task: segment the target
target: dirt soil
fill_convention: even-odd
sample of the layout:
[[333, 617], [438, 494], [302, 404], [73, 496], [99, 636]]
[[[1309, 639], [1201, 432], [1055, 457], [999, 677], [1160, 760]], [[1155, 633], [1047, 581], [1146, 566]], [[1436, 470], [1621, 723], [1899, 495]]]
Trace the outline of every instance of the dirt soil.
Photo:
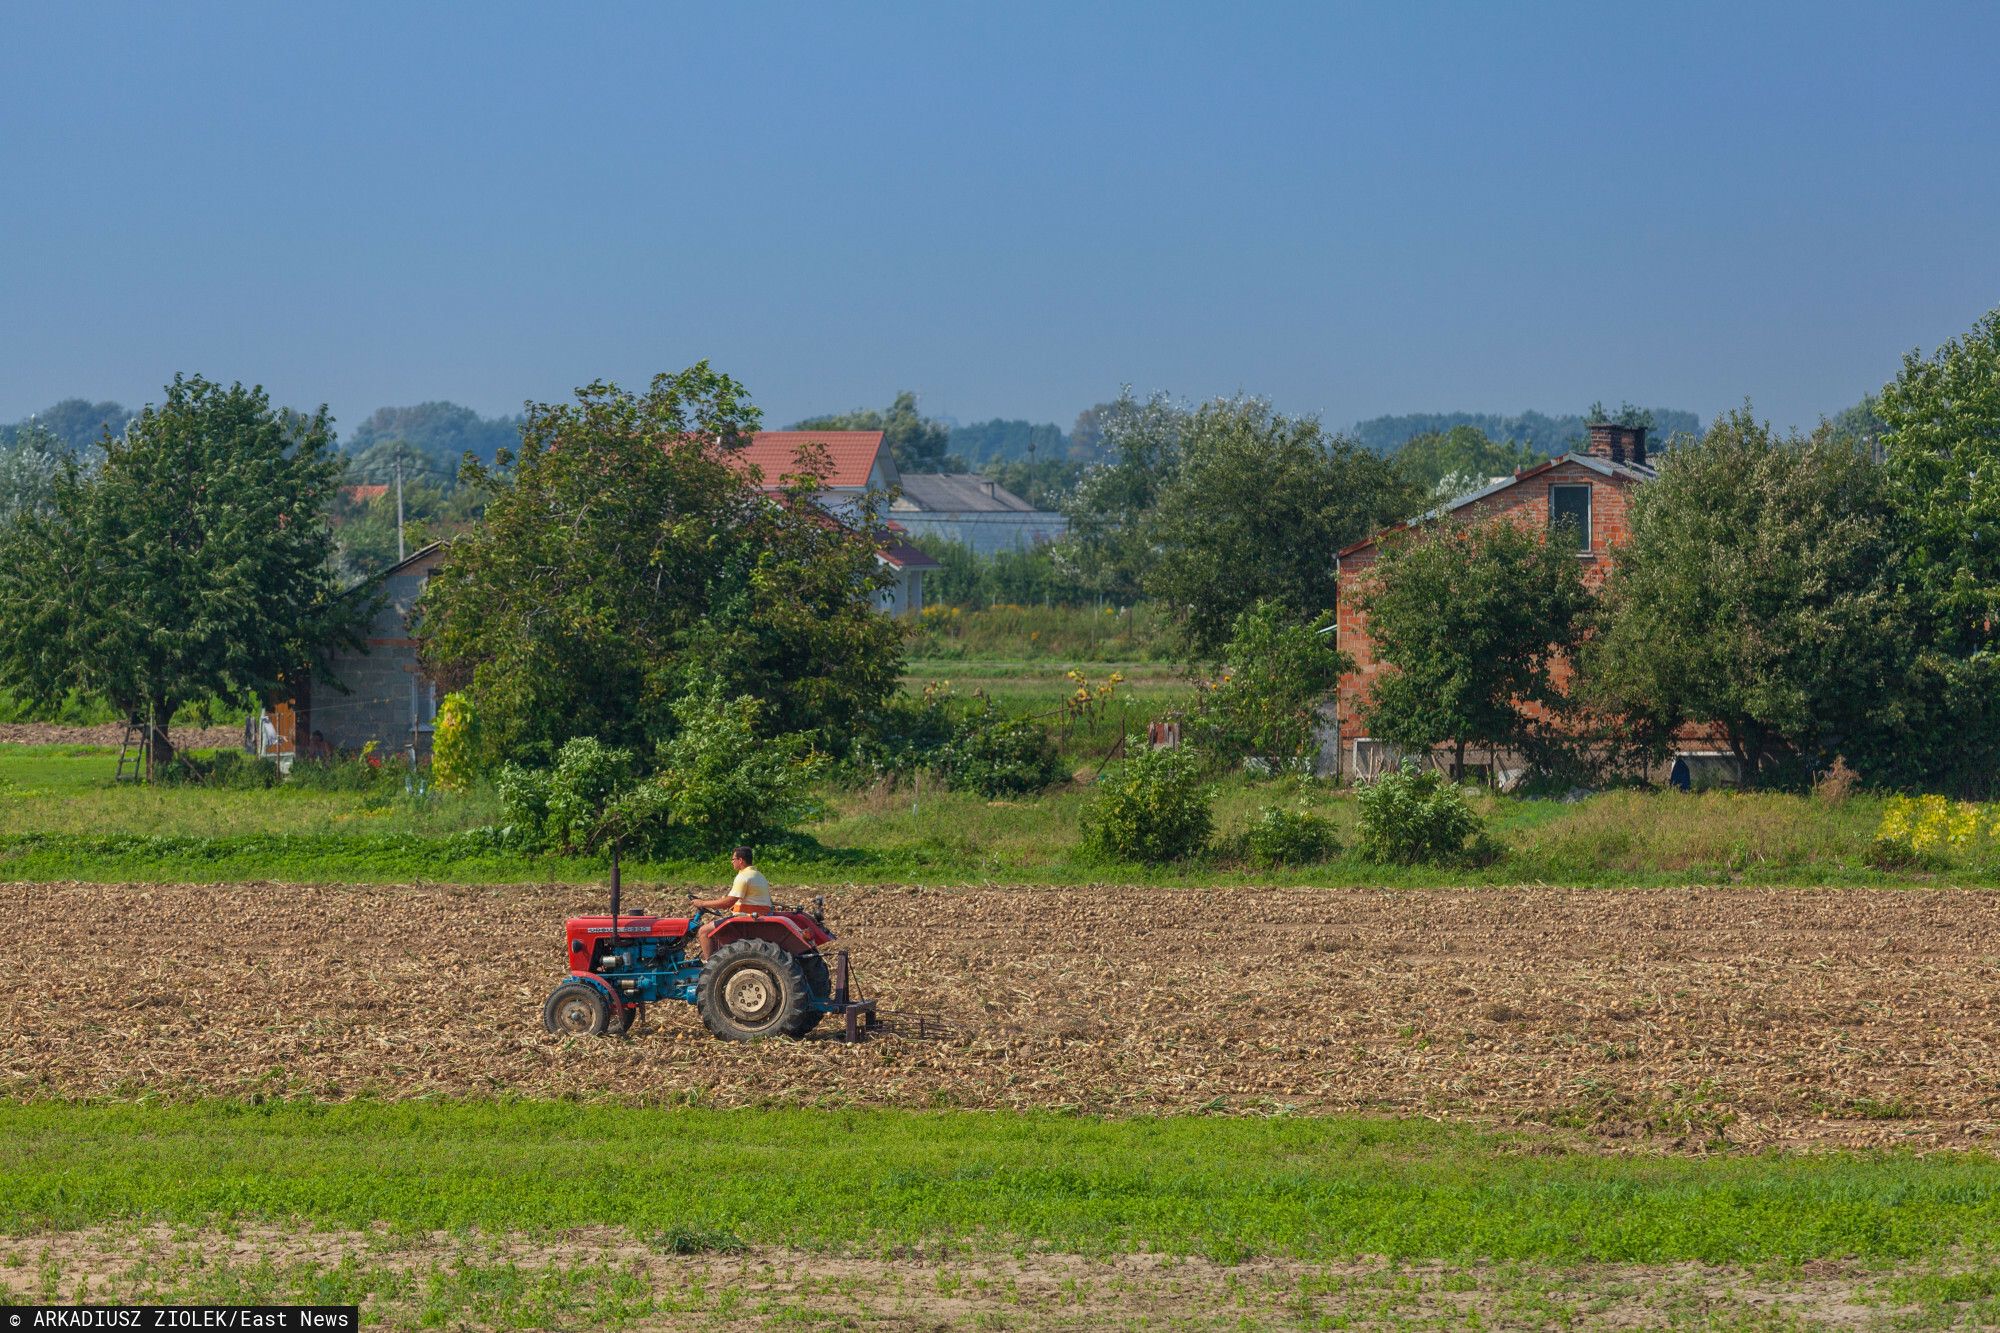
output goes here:
[[[13, 744], [95, 746], [116, 748], [123, 744], [127, 728], [121, 723], [82, 725], [42, 723], [0, 723], [0, 743]], [[215, 749], [240, 747], [244, 735], [240, 727], [219, 726], [203, 728], [187, 727], [170, 730], [169, 740], [178, 749]]]
[[[890, 1010], [888, 1030], [855, 1047], [831, 1038], [732, 1046], [708, 1038], [690, 1006], [659, 1006], [629, 1039], [560, 1040], [542, 1032], [539, 1006], [562, 972], [562, 919], [603, 905], [579, 886], [285, 886], [257, 885], [0, 885], [0, 964], [14, 980], [0, 1023], [0, 1089], [17, 1094], [128, 1096], [144, 1090], [232, 1094], [279, 1089], [322, 1096], [522, 1093], [680, 1099], [699, 1090], [712, 1105], [834, 1098], [865, 1105], [1085, 1108], [1102, 1111], [1373, 1111], [1568, 1126], [1613, 1146], [1697, 1149], [1718, 1145], [1992, 1146], [2000, 1129], [2000, 893], [1965, 890], [1772, 889], [1379, 891], [1269, 890], [843, 888], [827, 890], [830, 920], [854, 955], [858, 983]], [[633, 887], [626, 903], [667, 908], [679, 901]], [[74, 923], [109, 923], [85, 939]]]
[[[1366, 1262], [1321, 1265], [1269, 1259], [1234, 1264], [1143, 1254], [1096, 1258], [1051, 1254], [913, 1254], [835, 1256], [761, 1247], [730, 1254], [677, 1255], [618, 1230], [592, 1229], [541, 1237], [358, 1232], [320, 1233], [247, 1226], [225, 1232], [152, 1226], [0, 1237], [0, 1297], [16, 1300], [168, 1302], [322, 1300], [327, 1275], [369, 1291], [363, 1318], [391, 1328], [449, 1326], [670, 1329], [756, 1327], [908, 1330], [977, 1329], [1585, 1328], [1628, 1329], [1668, 1327], [1905, 1328], [1918, 1310], [1896, 1297], [1882, 1274], [1830, 1262], [1777, 1271], [1679, 1265], [1596, 1265], [1584, 1269]], [[1948, 1307], [1924, 1326], [1951, 1322]]]

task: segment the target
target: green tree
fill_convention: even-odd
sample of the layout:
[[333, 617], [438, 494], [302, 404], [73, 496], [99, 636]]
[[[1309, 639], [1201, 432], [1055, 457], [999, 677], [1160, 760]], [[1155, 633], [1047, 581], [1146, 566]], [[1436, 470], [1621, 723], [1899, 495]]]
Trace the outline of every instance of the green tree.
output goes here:
[[1859, 446], [1879, 457], [1886, 426], [1878, 414], [1879, 399], [1875, 394], [1867, 394], [1857, 403], [1839, 411], [1826, 424], [1827, 431], [1834, 438]]
[[1899, 376], [1884, 388], [1875, 407], [1883, 428], [1890, 497], [1910, 530], [1912, 574], [1967, 641], [1993, 642], [1994, 621], [2000, 617], [2000, 308], [1983, 317], [1963, 339], [1950, 340], [1928, 360], [1909, 352]]
[[[1570, 414], [1553, 417], [1532, 410], [1513, 416], [1483, 413], [1435, 413], [1377, 417], [1358, 422], [1350, 433], [1364, 447], [1387, 455], [1420, 434], [1446, 433], [1459, 426], [1470, 426], [1492, 440], [1525, 445], [1539, 455], [1551, 456], [1586, 446], [1588, 421], [1604, 419], [1602, 403], [1596, 403], [1589, 416]], [[1681, 436], [1698, 436], [1702, 429], [1699, 415], [1683, 410], [1660, 407], [1640, 409], [1626, 404], [1612, 417], [1630, 425], [1647, 424], [1659, 441]]]
[[1182, 442], [1191, 415], [1161, 392], [1140, 401], [1127, 386], [1117, 402], [1092, 410], [1098, 447], [1110, 460], [1087, 470], [1062, 506], [1071, 524], [1059, 557], [1081, 583], [1099, 596], [1127, 605], [1139, 599], [1142, 579], [1151, 559], [1150, 538], [1146, 530], [1163, 488], [1179, 466]]
[[1314, 418], [1284, 418], [1259, 399], [1232, 399], [1203, 404], [1187, 417], [1177, 448], [1177, 464], [1157, 489], [1157, 504], [1140, 527], [1143, 590], [1162, 604], [1178, 625], [1191, 654], [1210, 660], [1227, 641], [1238, 616], [1262, 599], [1282, 600], [1303, 616], [1332, 610], [1335, 600], [1334, 552], [1410, 512], [1420, 501], [1390, 462], [1326, 432]]
[[1583, 419], [1586, 426], [1593, 423], [1609, 422], [1628, 427], [1642, 427], [1651, 432], [1658, 429], [1658, 421], [1653, 410], [1635, 406], [1628, 401], [1622, 402], [1616, 412], [1606, 408], [1602, 400], [1597, 400], [1587, 409]]
[[80, 454], [95, 450], [106, 436], [121, 435], [134, 415], [115, 401], [94, 402], [85, 399], [73, 398], [60, 401], [12, 427], [0, 427], [0, 444], [32, 430], [46, 433], [60, 443], [62, 452]]
[[381, 442], [401, 442], [447, 474], [455, 473], [464, 455], [470, 453], [481, 463], [492, 464], [501, 450], [518, 448], [522, 417], [483, 418], [470, 408], [443, 400], [402, 407], [380, 407], [354, 430], [346, 448], [363, 456]]
[[53, 502], [56, 480], [71, 452], [56, 435], [34, 423], [22, 427], [0, 445], [0, 524], [20, 513], [46, 511]]
[[1990, 793], [2000, 770], [2000, 309], [1978, 321], [1964, 338], [1948, 342], [1927, 360], [1909, 353], [1897, 378], [1872, 402], [1876, 446], [1884, 457], [1889, 499], [1902, 526], [1911, 575], [1930, 623], [1928, 636], [1912, 631], [1920, 646], [1911, 678], [1911, 720], [1905, 740], [1878, 759], [1876, 777]]
[[[385, 438], [349, 458], [341, 495], [333, 510], [342, 573], [352, 581], [367, 579], [398, 560], [396, 466], [402, 464], [403, 552], [414, 552], [433, 541], [453, 538], [469, 530], [482, 516], [489, 488], [459, 485], [460, 459], [445, 460], [424, 452], [402, 439]], [[353, 487], [378, 484], [390, 488], [378, 496], [352, 495]], [[511, 460], [511, 450], [497, 449], [496, 460]]]
[[88, 475], [70, 458], [56, 476], [47, 508], [16, 513], [0, 534], [0, 676], [31, 700], [51, 703], [72, 689], [102, 695], [128, 717], [152, 716], [160, 728], [152, 743], [156, 765], [172, 757], [166, 722], [185, 701], [276, 692], [281, 678], [305, 668], [322, 648], [355, 631], [366, 608], [359, 599], [342, 599], [331, 572], [333, 541], [325, 516], [340, 475], [324, 408], [310, 418], [272, 408], [263, 390], [176, 376], [160, 406], [147, 408], [118, 439], [106, 439], [103, 464]]
[[1556, 672], [1578, 644], [1592, 605], [1573, 550], [1543, 540], [1540, 534], [1505, 519], [1476, 524], [1443, 521], [1385, 539], [1378, 563], [1352, 592], [1368, 619], [1368, 633], [1377, 657], [1388, 669], [1378, 677], [1365, 710], [1372, 733], [1413, 751], [1449, 743], [1454, 749], [1454, 776], [1462, 778], [1468, 745], [1511, 749], [1522, 741], [1530, 722], [1529, 704], [1554, 711], [1567, 705]]
[[426, 451], [400, 437], [381, 438], [365, 448], [348, 454], [347, 484], [393, 484], [397, 478], [399, 464], [406, 487], [413, 483], [427, 483], [441, 492], [448, 492], [455, 487], [460, 463], [458, 457], [446, 457]]
[[603, 835], [650, 854], [708, 855], [766, 835], [779, 834], [824, 812], [811, 787], [826, 761], [802, 734], [767, 735], [757, 725], [763, 705], [752, 696], [725, 697], [717, 680], [697, 675], [672, 711], [679, 725], [675, 735], [659, 747], [646, 779], [623, 792], [604, 810]]
[[926, 578], [926, 603], [976, 610], [1000, 603], [1019, 605], [1080, 605], [1089, 601], [1089, 592], [1054, 556], [1048, 546], [1002, 550], [983, 556], [964, 543], [929, 537], [915, 543], [943, 567]]
[[1749, 785], [1766, 776], [1770, 761], [1789, 757], [1817, 767], [1842, 752], [1869, 777], [1873, 758], [1913, 721], [1912, 669], [1925, 635], [1922, 607], [1907, 593], [1897, 526], [1889, 510], [1883, 472], [1859, 448], [1823, 433], [1810, 440], [1777, 437], [1745, 407], [1719, 418], [1704, 438], [1665, 457], [1659, 479], [1634, 493], [1630, 536], [1607, 588], [1606, 626], [1585, 660], [1589, 693], [1608, 710], [1650, 718], [1663, 728], [1696, 722], [1721, 728]]
[[1084, 473], [1084, 464], [1058, 457], [1029, 463], [1024, 461], [998, 461], [985, 464], [979, 470], [1005, 489], [1019, 496], [1038, 510], [1051, 511], [1059, 510]]
[[[398, 561], [397, 501], [393, 488], [388, 493], [367, 499], [352, 499], [343, 494], [336, 502], [333, 511], [341, 575], [351, 583], [366, 579], [394, 565]], [[402, 549], [404, 554], [417, 551], [446, 532], [440, 519], [448, 498], [433, 486], [417, 482], [404, 487], [404, 527]]]
[[988, 464], [1042, 462], [1067, 459], [1070, 441], [1060, 427], [1050, 423], [1039, 424], [1019, 419], [994, 419], [950, 428], [948, 451], [971, 467], [985, 470]]
[[963, 461], [949, 454], [951, 429], [941, 422], [922, 416], [914, 391], [900, 391], [887, 411], [864, 409], [806, 419], [793, 428], [799, 430], [881, 430], [898, 470], [913, 472], [965, 472]]
[[1421, 492], [1448, 500], [1486, 486], [1493, 477], [1507, 475], [1538, 460], [1538, 456], [1526, 445], [1492, 440], [1474, 426], [1460, 425], [1443, 432], [1430, 432], [1413, 437], [1394, 454], [1397, 467], [1406, 479]]
[[1261, 601], [1238, 617], [1223, 655], [1225, 674], [1203, 691], [1196, 710], [1196, 729], [1204, 735], [1204, 747], [1218, 754], [1261, 758], [1276, 768], [1310, 771], [1318, 750], [1319, 708], [1334, 692], [1343, 673], [1352, 669], [1352, 661], [1333, 646], [1330, 615], [1304, 621], [1280, 601]]
[[1105, 448], [1105, 421], [1119, 410], [1119, 402], [1097, 403], [1080, 411], [1069, 433], [1069, 456], [1073, 461], [1087, 462], [1099, 460]]
[[646, 756], [681, 730], [673, 708], [699, 678], [715, 677], [726, 698], [755, 697], [762, 735], [816, 731], [829, 743], [841, 741], [896, 688], [903, 630], [873, 608], [884, 578], [876, 557], [883, 535], [875, 511], [863, 504], [835, 522], [818, 501], [816, 483], [807, 475], [772, 497], [725, 456], [756, 427], [757, 414], [736, 382], [703, 364], [657, 379], [644, 395], [593, 383], [570, 404], [530, 406], [520, 454], [505, 478], [470, 468], [466, 481], [489, 496], [483, 522], [454, 542], [422, 600], [419, 633], [424, 658], [439, 680], [467, 684], [489, 758], [547, 763], [566, 740], [587, 735]]

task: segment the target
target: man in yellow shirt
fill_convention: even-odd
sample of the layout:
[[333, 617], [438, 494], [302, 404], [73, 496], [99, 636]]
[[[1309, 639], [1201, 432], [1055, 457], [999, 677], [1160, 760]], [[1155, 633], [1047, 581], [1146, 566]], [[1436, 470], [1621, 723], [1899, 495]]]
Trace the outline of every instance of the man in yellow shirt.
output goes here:
[[[724, 895], [716, 898], [691, 900], [691, 906], [698, 909], [760, 916], [775, 909], [769, 881], [754, 867], [754, 850], [747, 845], [734, 848], [732, 860], [736, 873], [730, 890]], [[704, 958], [710, 953], [709, 936], [722, 924], [722, 920], [716, 920], [703, 927], [699, 933]]]

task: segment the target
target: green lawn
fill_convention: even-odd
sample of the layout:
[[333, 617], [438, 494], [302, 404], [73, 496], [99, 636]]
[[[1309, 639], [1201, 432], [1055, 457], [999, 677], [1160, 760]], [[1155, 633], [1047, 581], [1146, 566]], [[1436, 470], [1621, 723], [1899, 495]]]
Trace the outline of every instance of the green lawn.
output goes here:
[[260, 1221], [352, 1230], [383, 1221], [396, 1228], [540, 1232], [606, 1224], [694, 1249], [753, 1244], [872, 1252], [895, 1246], [1028, 1247], [1092, 1254], [1146, 1250], [1235, 1261], [1257, 1254], [1322, 1260], [1369, 1254], [1410, 1259], [1739, 1264], [1830, 1258], [1896, 1262], [1992, 1252], [2000, 1243], [2000, 1163], [1985, 1155], [1848, 1154], [1661, 1159], [1571, 1151], [1548, 1139], [1389, 1119], [1202, 1118], [1102, 1120], [1049, 1114], [606, 1107], [527, 1102], [93, 1105], [0, 1103], [0, 1232], [139, 1221], [185, 1224]]
[[[1122, 734], [1143, 735], [1149, 722], [1169, 712], [1187, 709], [1194, 701], [1196, 689], [1176, 668], [1144, 663], [1077, 663], [1027, 659], [982, 659], [974, 661], [912, 660], [906, 664], [904, 687], [915, 692], [932, 683], [946, 684], [959, 697], [983, 696], [1010, 716], [1035, 718], [1050, 728], [1065, 759], [1074, 766], [1095, 768]], [[1090, 715], [1064, 720], [1061, 710], [1080, 686], [1065, 673], [1074, 668], [1091, 688], [1112, 684], [1112, 695]], [[1111, 683], [1114, 673], [1123, 679]]]
[[[1774, 884], [1997, 883], [1993, 867], [1962, 864], [1923, 874], [1872, 870], [1866, 860], [1883, 804], [1870, 796], [1834, 803], [1780, 794], [1621, 792], [1574, 802], [1481, 797], [1479, 803], [1504, 853], [1493, 865], [1477, 868], [1387, 868], [1347, 854], [1319, 866], [1272, 872], [1251, 871], [1227, 851], [1264, 806], [1304, 800], [1333, 819], [1347, 845], [1354, 841], [1355, 803], [1338, 788], [1232, 777], [1217, 786], [1215, 809], [1222, 854], [1204, 863], [1163, 869], [1097, 864], [1082, 853], [1078, 830], [1090, 788], [1074, 785], [1034, 798], [998, 802], [918, 784], [826, 791], [830, 812], [791, 843], [766, 848], [762, 861], [792, 882], [1073, 883], [1425, 885], [1548, 883], [1612, 887], [1734, 880]], [[395, 881], [419, 877], [467, 882], [588, 881], [603, 876], [603, 862], [526, 855], [498, 834], [506, 815], [490, 789], [464, 796], [407, 794], [396, 780], [369, 791], [243, 790], [114, 784], [112, 752], [64, 747], [0, 746], [0, 877], [21, 879]], [[631, 867], [635, 874], [664, 883], [707, 883], [723, 870], [721, 858]]]

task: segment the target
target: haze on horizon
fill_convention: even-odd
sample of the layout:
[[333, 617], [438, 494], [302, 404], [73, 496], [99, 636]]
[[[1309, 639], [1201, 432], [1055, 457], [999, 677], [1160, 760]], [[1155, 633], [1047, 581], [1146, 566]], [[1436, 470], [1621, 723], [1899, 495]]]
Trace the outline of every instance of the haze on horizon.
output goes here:
[[284, 403], [330, 402], [345, 432], [377, 406], [448, 398], [497, 415], [601, 376], [631, 385], [705, 357], [747, 384], [773, 424], [919, 391], [928, 413], [1058, 421], [1130, 384], [1189, 397], [1248, 391], [1338, 425], [1392, 411], [1575, 412], [1594, 399], [1687, 407], [1707, 418], [1747, 397], [1781, 425], [1808, 425], [1880, 386], [1910, 348], [1932, 349], [2000, 302], [1999, 8], [1984, 5], [1382, 6], [997, 6], [978, 14], [920, 6], [482, 7], [478, 11], [80, 5], [11, 10], [0, 22], [10, 73], [1, 81], [0, 422], [75, 396], [145, 403], [176, 370], [263, 383]]

